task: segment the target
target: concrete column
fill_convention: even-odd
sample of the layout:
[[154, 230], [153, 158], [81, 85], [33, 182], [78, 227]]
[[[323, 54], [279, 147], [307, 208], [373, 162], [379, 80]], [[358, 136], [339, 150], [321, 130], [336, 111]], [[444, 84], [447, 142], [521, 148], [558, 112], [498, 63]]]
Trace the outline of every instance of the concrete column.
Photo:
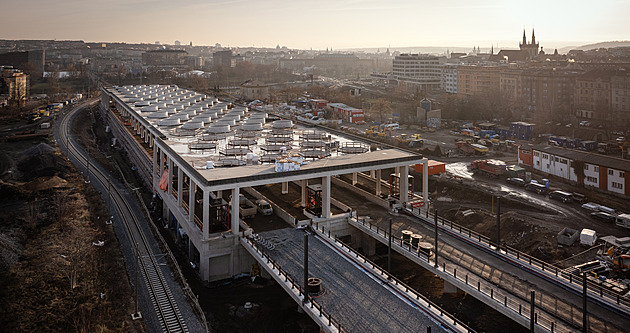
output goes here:
[[[202, 228], [203, 236], [203, 240], [207, 240], [209, 236], [209, 196], [210, 192], [208, 190], [204, 190], [203, 193], [203, 219], [202, 217], [203, 224]], [[194, 220], [194, 213], [193, 215], [192, 214]]]
[[173, 171], [173, 161], [169, 158], [167, 156], [168, 174], [168, 179], [167, 194], [170, 195], [172, 189]]
[[308, 180], [306, 179], [302, 180], [301, 181], [301, 207], [306, 207], [307, 205], [307, 192]]
[[188, 199], [189, 213], [188, 219], [192, 226], [193, 223], [194, 225], [195, 202], [196, 186], [192, 178], [190, 178], [189, 185], [189, 195]]
[[209, 263], [209, 258], [204, 258], [204, 257], [200, 255], [199, 270], [199, 275], [202, 281], [208, 281], [209, 279], [209, 268], [210, 270]]
[[422, 159], [423, 166], [422, 181], [423, 191], [422, 189], [424, 204], [425, 202], [424, 208], [425, 214], [428, 213], [429, 207], [429, 203], [428, 198], [429, 200], [428, 189], [428, 160], [429, 159], [426, 158]]
[[382, 175], [381, 174], [381, 169], [377, 169], [376, 172], [376, 195], [379, 196], [381, 195], [381, 179]]
[[352, 175], [352, 184], [353, 186], [357, 184], [358, 180], [358, 173], [356, 172], [355, 171]]
[[399, 168], [400, 170], [400, 201], [403, 206], [407, 203], [409, 199], [408, 188], [408, 166], [406, 165], [404, 166]]
[[331, 195], [331, 177], [329, 176], [325, 176], [323, 177], [322, 178], [322, 217], [327, 218], [331, 216], [330, 199]]
[[158, 163], [158, 159], [159, 153], [158, 155], [157, 149], [153, 149], [153, 160], [152, 173], [155, 174], [158, 170], [158, 166], [157, 161]]
[[188, 257], [189, 261], [192, 261], [193, 251], [194, 245], [190, 239], [190, 237], [188, 237]]
[[394, 175], [400, 175], [400, 167], [395, 167], [394, 173], [396, 174]]
[[366, 234], [361, 234], [361, 246], [364, 254], [368, 256], [372, 256], [375, 255], [376, 241], [375, 239], [370, 236]]
[[370, 176], [371, 178], [375, 178], [376, 176], [375, 174], [375, 170], [370, 170]]
[[458, 291], [457, 287], [450, 283], [446, 281], [444, 281], [443, 293], [446, 294], [457, 294], [458, 292]]
[[231, 224], [232, 234], [236, 236], [238, 236], [239, 230], [240, 215], [239, 208], [239, 198], [240, 190], [237, 186], [236, 188], [232, 189], [231, 210]]
[[182, 205], [183, 197], [182, 199], [183, 193], [183, 172], [181, 168], [178, 168], [178, 178], [177, 182], [178, 186], [177, 191], [177, 203], [178, 207], [181, 207]]
[[216, 196], [217, 194], [217, 198], [222, 198], [223, 192], [223, 190], [218, 190]]
[[282, 194], [288, 194], [289, 190], [289, 186], [288, 182], [282, 182]]
[[164, 154], [163, 150], [160, 149], [159, 156], [159, 176], [161, 177], [162, 174], [164, 170], [164, 164], [162, 163], [164, 159]]

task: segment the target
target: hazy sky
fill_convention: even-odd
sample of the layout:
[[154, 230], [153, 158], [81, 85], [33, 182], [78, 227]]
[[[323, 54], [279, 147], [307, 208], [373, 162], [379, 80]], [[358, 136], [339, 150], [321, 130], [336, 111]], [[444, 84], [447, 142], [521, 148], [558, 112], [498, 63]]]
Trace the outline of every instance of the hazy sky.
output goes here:
[[437, 46], [467, 46], [480, 45], [483, 49], [493, 44], [505, 48], [516, 48], [524, 27], [530, 40], [532, 26], [536, 31], [537, 39], [547, 48], [584, 44], [593, 42], [630, 39], [630, 0], [569, 1], [545, 0], [431, 0], [229, 0], [0, 0], [2, 16], [0, 20], [0, 39], [80, 39], [86, 41], [159, 42], [172, 45], [175, 40], [196, 45], [263, 46], [274, 47], [278, 44], [293, 48], [310, 49], [370, 47]]

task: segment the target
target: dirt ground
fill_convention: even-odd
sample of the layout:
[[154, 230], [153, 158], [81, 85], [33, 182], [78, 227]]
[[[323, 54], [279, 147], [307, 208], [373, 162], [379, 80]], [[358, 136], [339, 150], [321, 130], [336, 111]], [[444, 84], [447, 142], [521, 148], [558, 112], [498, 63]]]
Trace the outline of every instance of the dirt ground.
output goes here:
[[[142, 323], [132, 322], [129, 318], [132, 294], [116, 237], [110, 225], [105, 225], [106, 209], [97, 191], [85, 182], [73, 165], [60, 154], [54, 143], [46, 139], [5, 142], [6, 137], [34, 126], [16, 119], [7, 127], [3, 128], [0, 144], [0, 245], [0, 308], [0, 331], [8, 332], [57, 331], [144, 332]], [[93, 242], [103, 241], [103, 246], [93, 246]]]

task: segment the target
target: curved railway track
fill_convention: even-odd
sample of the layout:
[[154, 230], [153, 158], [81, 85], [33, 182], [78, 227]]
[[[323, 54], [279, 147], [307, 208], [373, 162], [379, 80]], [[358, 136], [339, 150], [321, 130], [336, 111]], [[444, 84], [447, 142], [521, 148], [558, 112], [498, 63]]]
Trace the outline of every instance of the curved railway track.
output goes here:
[[[104, 188], [110, 188], [111, 203], [122, 218], [122, 222], [124, 226], [130, 242], [135, 249], [138, 266], [137, 269], [141, 272], [149, 293], [150, 297], [163, 332], [189, 332], [188, 328], [168, 285], [161, 271], [159, 264], [143, 231], [140, 226], [140, 222], [136, 216], [124, 195], [125, 191], [113, 186], [109, 186], [111, 176], [93, 164], [88, 170], [91, 180], [96, 180]], [[70, 138], [70, 125], [76, 113], [86, 107], [87, 103], [70, 111], [66, 116], [61, 119], [59, 126], [59, 134], [62, 141], [61, 146], [65, 147], [66, 155], [79, 166], [86, 167], [89, 163], [85, 152]]]

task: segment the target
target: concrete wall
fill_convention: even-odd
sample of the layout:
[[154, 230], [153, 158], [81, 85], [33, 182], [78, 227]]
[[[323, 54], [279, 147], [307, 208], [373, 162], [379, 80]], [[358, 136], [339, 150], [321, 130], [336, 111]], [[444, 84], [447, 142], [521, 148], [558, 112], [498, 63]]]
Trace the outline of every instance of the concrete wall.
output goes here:
[[385, 208], [389, 210], [389, 202], [379, 197], [377, 197], [373, 194], [347, 183], [334, 177], [331, 177], [331, 183], [336, 186], [342, 187], [343, 189], [352, 191], [359, 195], [366, 200]]
[[292, 226], [297, 226], [296, 218], [291, 215], [276, 204], [257, 191], [253, 187], [243, 188], [243, 191], [251, 195], [259, 200], [261, 199], [265, 200], [270, 203], [274, 210], [274, 214], [275, 214], [286, 222]]

